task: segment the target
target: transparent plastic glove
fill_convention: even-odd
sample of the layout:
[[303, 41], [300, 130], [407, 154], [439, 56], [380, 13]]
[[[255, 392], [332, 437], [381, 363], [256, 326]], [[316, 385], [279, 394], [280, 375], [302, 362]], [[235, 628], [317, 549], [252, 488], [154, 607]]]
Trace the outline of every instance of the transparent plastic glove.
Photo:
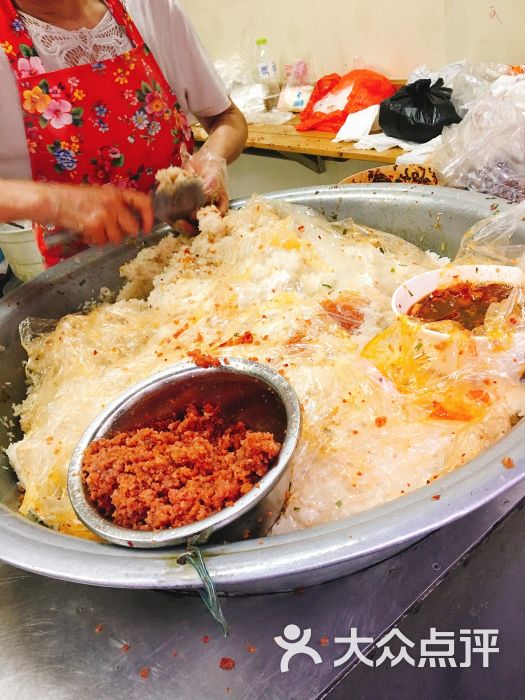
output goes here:
[[227, 190], [227, 164], [225, 159], [204, 148], [203, 148], [188, 159], [183, 168], [193, 174], [199, 175], [204, 180], [204, 190], [208, 198], [208, 204], [215, 204], [223, 215], [227, 212], [229, 204], [229, 198]]

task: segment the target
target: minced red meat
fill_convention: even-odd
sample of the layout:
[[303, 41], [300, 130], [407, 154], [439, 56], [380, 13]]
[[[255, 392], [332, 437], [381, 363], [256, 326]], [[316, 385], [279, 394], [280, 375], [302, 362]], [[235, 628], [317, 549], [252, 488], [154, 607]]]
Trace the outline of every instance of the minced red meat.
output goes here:
[[218, 406], [205, 405], [201, 410], [192, 405], [188, 407], [183, 417], [95, 441], [87, 449], [84, 455], [82, 477], [88, 498], [104, 516], [109, 518], [117, 525], [138, 530], [156, 530], [181, 526], [201, 520], [233, 504], [243, 495], [249, 492], [270, 467], [281, 447], [271, 433], [249, 431], [243, 422], [228, 424], [221, 415]]

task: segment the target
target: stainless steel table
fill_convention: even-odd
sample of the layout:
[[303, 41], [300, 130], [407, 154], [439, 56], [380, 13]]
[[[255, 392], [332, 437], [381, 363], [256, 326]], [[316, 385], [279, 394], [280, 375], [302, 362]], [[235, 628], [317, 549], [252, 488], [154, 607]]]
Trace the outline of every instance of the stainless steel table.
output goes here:
[[[233, 627], [229, 638], [223, 638], [198, 597], [162, 592], [95, 588], [56, 581], [0, 565], [0, 697], [21, 700], [37, 697], [41, 700], [112, 698], [178, 698], [192, 700], [229, 697], [247, 700], [307, 699], [330, 696], [347, 698], [359, 671], [354, 659], [334, 669], [333, 661], [343, 653], [332, 641], [338, 636], [346, 636], [351, 627], [357, 627], [360, 635], [378, 639], [420, 601], [430, 594], [443, 579], [525, 496], [525, 482], [478, 511], [430, 536], [406, 551], [367, 570], [338, 581], [293, 593], [223, 599], [224, 612]], [[273, 640], [289, 623], [313, 630], [310, 645], [322, 656], [322, 664], [303, 656], [291, 660], [289, 673], [279, 671], [283, 652]], [[219, 668], [222, 657], [233, 659], [236, 667], [228, 671]], [[390, 697], [387, 686], [382, 688], [382, 697]], [[431, 622], [439, 628], [440, 618]], [[500, 697], [520, 697], [504, 693]]]

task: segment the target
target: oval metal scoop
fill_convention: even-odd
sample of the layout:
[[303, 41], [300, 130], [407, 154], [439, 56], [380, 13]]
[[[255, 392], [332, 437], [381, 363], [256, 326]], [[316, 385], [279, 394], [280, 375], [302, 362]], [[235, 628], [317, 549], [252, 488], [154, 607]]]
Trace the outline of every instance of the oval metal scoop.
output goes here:
[[[202, 368], [190, 363], [177, 364], [133, 386], [114, 400], [87, 428], [73, 452], [68, 471], [68, 493], [73, 507], [80, 520], [94, 533], [103, 539], [121, 546], [144, 548], [166, 547], [189, 542], [205, 542], [213, 532], [220, 531], [220, 540], [235, 540], [262, 536], [267, 533], [281, 512], [290, 483], [290, 459], [298, 441], [300, 429], [300, 405], [294, 390], [280, 374], [268, 366], [240, 358], [227, 358], [226, 363], [216, 367]], [[201, 405], [209, 402], [219, 406], [226, 420], [242, 420], [250, 430], [271, 432], [281, 444], [281, 449], [273, 465], [251, 490], [232, 505], [204, 519], [181, 527], [150, 531], [133, 530], [116, 525], [98, 512], [88, 499], [82, 481], [82, 463], [85, 450], [91, 442], [121, 432], [143, 427], [178, 413], [183, 413], [190, 404]]]

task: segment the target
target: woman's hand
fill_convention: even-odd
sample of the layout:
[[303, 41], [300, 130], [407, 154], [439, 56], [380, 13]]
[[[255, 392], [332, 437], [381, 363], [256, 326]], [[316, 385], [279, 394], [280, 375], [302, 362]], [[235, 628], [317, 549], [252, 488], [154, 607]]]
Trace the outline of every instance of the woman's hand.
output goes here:
[[118, 243], [127, 237], [136, 237], [140, 232], [149, 233], [153, 225], [153, 210], [151, 198], [141, 192], [117, 188], [113, 186], [97, 186], [83, 185], [77, 186], [49, 185], [46, 192], [50, 206], [44, 206], [42, 213], [43, 219], [35, 219], [40, 223], [46, 223], [77, 231], [88, 244], [102, 245], [108, 242]]
[[245, 145], [247, 137], [247, 126], [244, 116], [234, 104], [230, 103], [229, 107], [223, 112], [214, 116], [205, 116], [197, 115], [200, 121], [208, 133], [208, 137], [203, 147], [189, 160], [188, 165], [195, 172], [203, 177], [205, 184], [205, 191], [209, 198], [209, 202], [215, 204], [223, 214], [227, 211], [229, 201], [226, 182], [226, 166], [234, 161], [241, 153]]
[[153, 208], [151, 198], [147, 195], [136, 191], [120, 189], [112, 186], [70, 185], [39, 183], [21, 180], [0, 180], [0, 221], [8, 221], [20, 219], [29, 219], [37, 223], [65, 228], [79, 233], [88, 244], [102, 245], [108, 242], [118, 243], [125, 237], [138, 235], [139, 232], [149, 233], [153, 225]]
[[225, 158], [218, 156], [206, 148], [202, 148], [189, 159], [185, 166], [185, 170], [200, 176], [202, 178], [204, 191], [207, 197], [207, 203], [216, 205], [222, 214], [226, 213], [228, 209], [229, 199], [226, 182], [227, 174], [227, 164]]

